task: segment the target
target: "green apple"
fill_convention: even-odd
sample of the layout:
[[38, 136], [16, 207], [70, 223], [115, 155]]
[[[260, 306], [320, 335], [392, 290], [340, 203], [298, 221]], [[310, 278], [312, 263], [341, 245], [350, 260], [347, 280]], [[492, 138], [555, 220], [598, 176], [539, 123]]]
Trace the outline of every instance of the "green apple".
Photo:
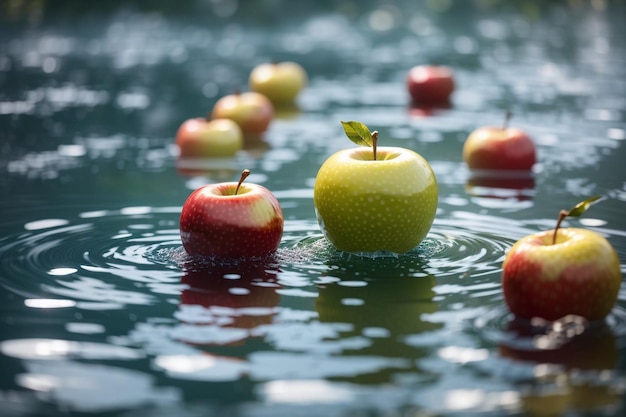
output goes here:
[[185, 158], [233, 157], [243, 146], [243, 135], [241, 130], [237, 124], [233, 121], [228, 119], [218, 119], [208, 120], [204, 118], [193, 118], [185, 121], [179, 128], [177, 132], [175, 141], [179, 151], [179, 156]]
[[592, 202], [600, 197], [595, 197], [580, 203], [570, 210], [561, 212], [555, 229], [536, 233], [525, 237], [516, 242], [507, 253], [503, 262], [502, 285], [505, 300], [511, 312], [518, 317], [529, 319], [533, 317], [540, 317], [547, 320], [555, 320], [571, 314], [580, 316], [592, 321], [604, 319], [614, 306], [622, 279], [618, 255], [608, 240], [597, 232], [580, 228], [559, 228], [561, 221], [567, 216], [580, 216]]
[[282, 62], [278, 63], [266, 63], [256, 66], [251, 72], [249, 78], [249, 86], [251, 90], [264, 95], [269, 98], [275, 106], [280, 107], [293, 104], [300, 91], [306, 86], [308, 79], [306, 72], [302, 66], [294, 62]]
[[382, 251], [397, 253], [404, 253], [416, 247], [425, 237], [433, 224], [438, 202], [438, 186], [433, 170], [427, 161], [419, 154], [411, 150], [398, 147], [377, 147], [378, 132], [371, 132], [364, 124], [357, 122], [342, 122], [347, 135], [355, 143], [368, 146], [342, 150], [329, 157], [319, 169], [314, 186], [314, 204], [320, 228], [328, 240], [340, 251], [363, 253]]

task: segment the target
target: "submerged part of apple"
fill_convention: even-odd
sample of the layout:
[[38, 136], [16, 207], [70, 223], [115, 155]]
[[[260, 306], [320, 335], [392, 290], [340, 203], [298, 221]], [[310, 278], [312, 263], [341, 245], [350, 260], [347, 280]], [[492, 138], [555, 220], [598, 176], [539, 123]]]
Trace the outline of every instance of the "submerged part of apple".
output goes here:
[[434, 173], [426, 160], [420, 155], [408, 149], [393, 147], [378, 147], [376, 161], [371, 148], [362, 147], [339, 151], [327, 159], [319, 170], [314, 187], [314, 204], [320, 228], [326, 237], [338, 250], [355, 253], [384, 251], [403, 253], [415, 248], [426, 236], [432, 225], [437, 207], [438, 189]]

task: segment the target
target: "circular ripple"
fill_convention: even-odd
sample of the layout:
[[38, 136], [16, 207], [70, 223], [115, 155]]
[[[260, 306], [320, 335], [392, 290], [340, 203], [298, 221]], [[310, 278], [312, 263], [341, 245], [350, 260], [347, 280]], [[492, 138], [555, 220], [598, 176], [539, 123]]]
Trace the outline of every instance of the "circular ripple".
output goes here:
[[[506, 252], [519, 237], [534, 232], [520, 223], [504, 219], [459, 212], [453, 214], [450, 219], [435, 222], [427, 237], [418, 247], [404, 254], [378, 253], [364, 254], [354, 254], [337, 251], [320, 233], [310, 234], [311, 229], [318, 229], [317, 225], [309, 223], [303, 224], [288, 234], [279, 253], [282, 261], [307, 268], [314, 266], [323, 270], [330, 270], [339, 268], [359, 270], [384, 269], [385, 274], [407, 275], [416, 276], [431, 275], [441, 279], [448, 277], [470, 276], [474, 278], [499, 272]], [[307, 230], [308, 236], [301, 237]]]
[[178, 293], [177, 287], [180, 277], [179, 262], [185, 256], [181, 248], [177, 226], [179, 208], [130, 207], [125, 209], [82, 213], [73, 219], [50, 219], [34, 221], [25, 225], [26, 232], [0, 240], [0, 255], [3, 273], [0, 277], [0, 285], [26, 298], [65, 298], [81, 302], [83, 306], [93, 308], [96, 304], [121, 306], [129, 304], [150, 304], [156, 294]]

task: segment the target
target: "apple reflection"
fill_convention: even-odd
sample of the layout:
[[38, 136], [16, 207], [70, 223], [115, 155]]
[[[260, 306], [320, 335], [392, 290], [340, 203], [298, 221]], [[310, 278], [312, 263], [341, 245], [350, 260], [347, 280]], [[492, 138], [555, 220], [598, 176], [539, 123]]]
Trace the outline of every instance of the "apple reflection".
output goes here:
[[465, 189], [468, 194], [475, 197], [506, 200], [504, 199], [510, 199], [522, 202], [532, 200], [534, 196], [535, 182], [534, 176], [529, 172], [514, 173], [497, 171], [472, 171], [472, 172], [466, 183]]
[[408, 113], [409, 117], [413, 119], [417, 119], [431, 117], [436, 116], [440, 113], [447, 110], [451, 109], [452, 105], [450, 101], [443, 101], [445, 102], [430, 104], [423, 104], [419, 103], [411, 102], [408, 107]]
[[530, 416], [557, 416], [569, 411], [582, 412], [610, 410], [619, 405], [622, 393], [611, 381], [611, 372], [617, 369], [620, 359], [620, 352], [616, 336], [605, 322], [597, 323], [590, 323], [580, 316], [567, 316], [554, 322], [539, 320], [533, 322], [514, 320], [509, 323], [508, 329], [509, 341], [501, 344], [498, 349], [501, 356], [515, 362], [532, 366], [535, 376], [533, 380], [522, 385], [521, 405]]
[[[318, 285], [319, 294], [314, 304], [321, 322], [334, 323], [349, 323], [352, 329], [342, 334], [345, 339], [365, 337], [369, 342], [369, 346], [343, 350], [342, 354], [346, 356], [370, 355], [391, 358], [406, 359], [409, 364], [409, 368], [414, 367], [416, 358], [422, 357], [425, 353], [421, 348], [408, 345], [404, 340], [405, 336], [434, 330], [442, 327], [442, 323], [428, 321], [424, 316], [438, 311], [438, 304], [433, 300], [436, 281], [434, 276], [422, 273], [411, 264], [415, 260], [398, 261], [402, 258], [380, 258], [376, 259], [361, 259], [354, 264], [359, 266], [354, 268], [350, 262], [334, 262], [322, 281], [328, 281]], [[392, 378], [394, 373], [410, 371], [411, 369], [386, 368], [376, 373], [345, 378], [353, 382], [365, 384], [375, 384], [389, 382]]]
[[292, 121], [300, 117], [302, 111], [298, 104], [294, 103], [289, 103], [287, 104], [281, 104], [275, 106], [275, 112], [274, 117], [279, 120]]
[[182, 176], [191, 178], [198, 177], [204, 177], [217, 182], [228, 180], [229, 181], [241, 172], [240, 164], [236, 158], [232, 157], [217, 157], [213, 158], [187, 157], [178, 156], [176, 162], [177, 172]]
[[186, 287], [181, 292], [179, 310], [177, 316], [181, 322], [194, 328], [176, 333], [177, 338], [192, 344], [218, 344], [222, 345], [243, 343], [250, 335], [250, 330], [258, 326], [271, 323], [276, 313], [280, 300], [278, 279], [279, 269], [278, 264], [272, 261], [244, 261], [234, 264], [193, 265], [187, 268], [180, 282]]

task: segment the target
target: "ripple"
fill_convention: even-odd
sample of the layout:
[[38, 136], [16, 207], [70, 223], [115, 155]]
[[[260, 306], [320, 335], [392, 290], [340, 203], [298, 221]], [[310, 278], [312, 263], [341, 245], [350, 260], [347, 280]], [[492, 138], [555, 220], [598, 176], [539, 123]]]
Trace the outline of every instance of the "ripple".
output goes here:
[[153, 303], [157, 294], [177, 293], [180, 276], [180, 262], [184, 257], [177, 227], [178, 208], [127, 207], [123, 209], [81, 213], [74, 218], [34, 221], [26, 223], [24, 233], [0, 239], [0, 256], [2, 260], [2, 273], [0, 285], [30, 300], [61, 298], [75, 301], [77, 307], [94, 308], [99, 304], [104, 308], [120, 307], [129, 304], [143, 305]]
[[[499, 271], [506, 252], [518, 238], [536, 231], [519, 221], [459, 211], [454, 213], [446, 220], [436, 220], [430, 232], [421, 244], [414, 249], [403, 254], [379, 253], [351, 253], [338, 251], [325, 239], [321, 233], [311, 234], [310, 230], [318, 227], [309, 223], [302, 223], [300, 228], [294, 228], [277, 254], [281, 263], [292, 264], [296, 267], [330, 269], [336, 268], [337, 264], [354, 266], [366, 270], [369, 266], [387, 268], [387, 274], [391, 271], [399, 276], [410, 275], [414, 276], [431, 275], [441, 278], [468, 275], [475, 277], [492, 274]], [[296, 233], [306, 231], [310, 234], [302, 237]]]

